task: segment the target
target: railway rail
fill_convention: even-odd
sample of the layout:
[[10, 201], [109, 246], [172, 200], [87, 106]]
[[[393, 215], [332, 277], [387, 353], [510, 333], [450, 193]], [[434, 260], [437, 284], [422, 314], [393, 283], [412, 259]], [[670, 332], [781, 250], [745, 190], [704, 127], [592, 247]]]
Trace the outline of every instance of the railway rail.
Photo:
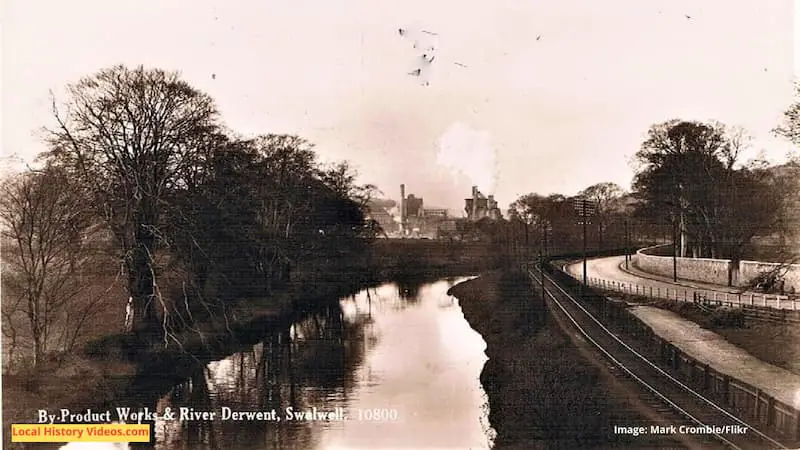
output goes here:
[[[677, 379], [623, 341], [602, 323], [577, 299], [558, 284], [550, 275], [539, 268], [535, 270], [526, 269], [529, 277], [546, 294], [544, 300], [555, 314], [560, 314], [567, 319], [586, 340], [593, 345], [627, 377], [643, 388], [643, 401], [671, 420], [675, 420], [674, 426], [679, 434], [682, 429], [705, 448], [712, 445], [723, 448], [746, 449], [790, 448], [776, 438], [765, 433], [719, 406], [713, 401]], [[652, 435], [651, 430], [647, 427], [646, 432]]]

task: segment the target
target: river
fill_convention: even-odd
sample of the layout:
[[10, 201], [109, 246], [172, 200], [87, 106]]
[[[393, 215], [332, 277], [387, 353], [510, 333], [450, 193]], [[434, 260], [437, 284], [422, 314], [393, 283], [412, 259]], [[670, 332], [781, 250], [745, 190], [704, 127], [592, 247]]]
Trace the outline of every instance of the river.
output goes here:
[[[457, 299], [447, 295], [447, 289], [465, 278], [426, 283], [390, 283], [361, 292], [299, 322], [280, 333], [273, 333], [248, 350], [208, 364], [183, 383], [174, 387], [153, 406], [161, 416], [165, 411], [215, 412], [214, 418], [196, 416], [197, 420], [157, 420], [155, 424], [156, 450], [260, 449], [443, 448], [491, 448], [494, 433], [488, 422], [489, 405], [479, 377], [486, 360], [484, 340], [465, 320]], [[305, 420], [294, 415], [290, 421], [285, 410], [290, 407], [296, 411], [334, 412], [336, 420]], [[263, 411], [262, 420], [222, 420], [222, 411], [248, 412]]]

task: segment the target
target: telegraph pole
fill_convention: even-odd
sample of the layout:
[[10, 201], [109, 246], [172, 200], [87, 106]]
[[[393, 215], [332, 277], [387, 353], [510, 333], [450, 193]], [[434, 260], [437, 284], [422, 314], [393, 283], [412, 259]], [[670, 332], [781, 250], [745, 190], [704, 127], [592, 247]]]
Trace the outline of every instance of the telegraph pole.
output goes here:
[[524, 222], [525, 232], [525, 241], [524, 258], [526, 262], [527, 263], [530, 257], [529, 238], [529, 226], [528, 221]]
[[549, 226], [549, 221], [545, 221], [544, 224], [543, 232], [544, 240], [544, 254], [545, 256], [549, 255], [548, 238], [548, 234], [547, 234]]
[[677, 283], [677, 254], [678, 250], [677, 237], [677, 222], [673, 214], [672, 234], [673, 234], [672, 238], [673, 254], [673, 281]]
[[583, 284], [586, 285], [587, 283], [587, 224], [585, 202], [584, 200], [583, 205], [583, 216], [582, 220], [583, 236]]
[[539, 254], [539, 269], [540, 281], [542, 293], [542, 299], [545, 299], [546, 294], [545, 291], [545, 282], [543, 272], [543, 268], [544, 260], [542, 251], [540, 249]]
[[583, 284], [587, 285], [588, 276], [587, 275], [587, 224], [589, 215], [593, 213], [594, 204], [582, 196], [575, 199], [575, 207], [582, 222], [583, 240]]
[[628, 224], [628, 220], [626, 218], [624, 222], [625, 246], [625, 266], [627, 270], [629, 268], [630, 252], [630, 240]]

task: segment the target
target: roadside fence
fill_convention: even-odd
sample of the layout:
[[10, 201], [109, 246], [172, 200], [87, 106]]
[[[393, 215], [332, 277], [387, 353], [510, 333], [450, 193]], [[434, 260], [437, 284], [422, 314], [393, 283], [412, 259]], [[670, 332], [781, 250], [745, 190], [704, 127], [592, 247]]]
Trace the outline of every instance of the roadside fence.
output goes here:
[[[604, 296], [608, 292], [616, 292], [656, 299], [683, 301], [695, 301], [691, 289], [653, 289], [652, 295], [649, 288], [633, 284], [612, 282], [595, 278], [587, 280], [591, 286], [587, 289], [579, 279], [554, 265], [548, 265], [546, 270], [564, 287], [583, 297], [605, 324], [612, 324], [636, 340], [640, 349], [648, 354], [663, 368], [669, 371], [683, 382], [716, 400], [743, 419], [748, 419], [786, 438], [795, 440], [800, 439], [800, 411], [795, 404], [780, 401], [757, 387], [717, 370], [681, 351], [677, 346], [656, 334], [653, 329], [636, 316], [621, 302], [610, 301]], [[724, 293], [718, 293], [717, 304], [743, 307], [746, 313], [760, 307], [750, 304], [749, 294], [744, 302], [739, 303], [730, 299], [733, 295], [729, 295], [727, 300], [720, 300]], [[754, 295], [753, 302], [769, 302], [769, 298], [764, 299]], [[783, 309], [779, 312], [793, 314], [789, 309]], [[607, 301], [594, 301], [603, 298]]]
[[636, 283], [629, 283], [591, 277], [586, 280], [589, 286], [608, 292], [614, 292], [643, 297], [654, 300], [669, 300], [681, 302], [692, 302], [707, 306], [725, 306], [733, 308], [761, 308], [784, 309], [795, 311], [800, 310], [800, 300], [789, 296], [771, 294], [758, 294], [750, 292], [740, 293], [733, 293], [683, 287], [667, 288], [640, 285]]

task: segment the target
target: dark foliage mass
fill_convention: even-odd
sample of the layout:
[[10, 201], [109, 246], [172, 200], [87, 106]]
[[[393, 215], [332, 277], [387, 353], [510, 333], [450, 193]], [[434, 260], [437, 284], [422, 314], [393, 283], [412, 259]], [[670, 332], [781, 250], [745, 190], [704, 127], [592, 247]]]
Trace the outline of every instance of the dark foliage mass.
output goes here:
[[374, 187], [356, 185], [355, 174], [345, 162], [328, 167], [318, 164], [312, 144], [297, 136], [269, 134], [252, 138], [240, 138], [222, 127], [213, 99], [184, 82], [178, 74], [160, 70], [117, 66], [83, 79], [69, 86], [66, 102], [53, 105], [57, 126], [50, 131], [50, 150], [41, 158], [77, 185], [98, 227], [108, 230], [117, 257], [122, 260], [132, 307], [129, 329], [141, 335], [176, 341], [179, 331], [198, 330], [201, 324], [215, 321], [228, 326], [230, 309], [241, 298], [265, 297], [302, 280], [304, 274], [322, 270], [326, 266], [367, 258], [371, 240], [379, 230], [364, 217]]
[[[374, 199], [375, 186], [360, 186], [347, 162], [326, 166], [318, 163], [314, 146], [299, 136], [275, 134], [244, 138], [224, 128], [213, 99], [186, 83], [176, 72], [119, 66], [103, 70], [69, 86], [63, 102], [52, 101], [55, 124], [49, 131], [49, 151], [41, 156], [47, 170], [6, 183], [2, 215], [4, 223], [4, 330], [9, 341], [30, 341], [37, 362], [50, 349], [69, 350], [81, 333], [72, 325], [56, 324], [57, 310], [70, 312], [68, 323], [85, 323], [97, 297], [112, 298], [111, 308], [122, 309], [127, 296], [132, 310], [126, 325], [135, 334], [180, 343], [180, 332], [200, 333], [204, 324], [229, 327], [232, 313], [241, 299], [271, 298], [302, 285], [340, 280], [347, 267], [363, 270], [383, 263], [408, 271], [415, 267], [445, 274], [444, 267], [465, 263], [465, 252], [479, 255], [487, 267], [501, 267], [542, 255], [606, 251], [648, 242], [675, 242], [684, 256], [743, 259], [756, 239], [775, 235], [783, 249], [793, 226], [791, 208], [796, 207], [797, 165], [777, 169], [762, 162], [740, 163], [748, 139], [741, 130], [717, 124], [673, 120], [652, 126], [637, 156], [639, 166], [631, 194], [613, 183], [595, 183], [574, 196], [526, 194], [511, 204], [508, 218], [455, 221], [441, 247], [426, 255], [428, 266], [406, 248], [376, 256], [374, 239], [384, 234], [377, 222], [366, 219], [370, 207], [392, 207], [393, 201]], [[125, 299], [87, 288], [120, 266]], [[790, 107], [777, 133], [797, 143], [797, 104]], [[87, 248], [103, 248], [103, 255], [85, 253]]]
[[674, 120], [653, 126], [637, 157], [642, 165], [635, 178], [634, 187], [645, 214], [658, 217], [673, 224], [679, 239], [681, 256], [723, 258], [740, 260], [754, 237], [776, 229], [783, 197], [773, 173], [763, 164], [756, 162], [741, 166], [738, 160], [742, 147], [740, 135], [721, 125]]
[[[770, 260], [786, 263], [798, 260], [791, 243], [797, 239], [795, 215], [798, 208], [798, 160], [775, 166], [758, 159], [742, 161], [751, 141], [742, 129], [713, 122], [706, 123], [676, 119], [653, 125], [635, 158], [637, 165], [631, 193], [627, 193], [614, 183], [597, 183], [570, 197], [559, 194], [544, 195], [532, 193], [521, 196], [509, 206], [510, 219], [524, 225], [526, 247], [542, 254], [555, 254], [572, 252], [581, 247], [581, 229], [585, 222], [587, 229], [586, 245], [589, 251], [626, 247], [646, 242], [675, 243], [676, 254], [680, 256], [730, 259], [737, 261], [767, 252]], [[778, 134], [797, 143], [797, 103], [787, 111], [784, 124], [775, 130]], [[579, 207], [581, 200], [589, 204], [586, 219]]]
[[[542, 195], [534, 193], [523, 195], [510, 205], [509, 214], [511, 221], [521, 225], [529, 255], [534, 256], [533, 252], [549, 255], [554, 255], [581, 252], [583, 248], [584, 220], [586, 221], [586, 251], [593, 252], [622, 248], [635, 242], [649, 241], [659, 233], [654, 223], [633, 217], [629, 205], [631, 198], [617, 184], [605, 182], [593, 185], [571, 197], [559, 194]], [[578, 199], [586, 199], [591, 206], [590, 214], [585, 218], [580, 214], [584, 211], [576, 207]]]

